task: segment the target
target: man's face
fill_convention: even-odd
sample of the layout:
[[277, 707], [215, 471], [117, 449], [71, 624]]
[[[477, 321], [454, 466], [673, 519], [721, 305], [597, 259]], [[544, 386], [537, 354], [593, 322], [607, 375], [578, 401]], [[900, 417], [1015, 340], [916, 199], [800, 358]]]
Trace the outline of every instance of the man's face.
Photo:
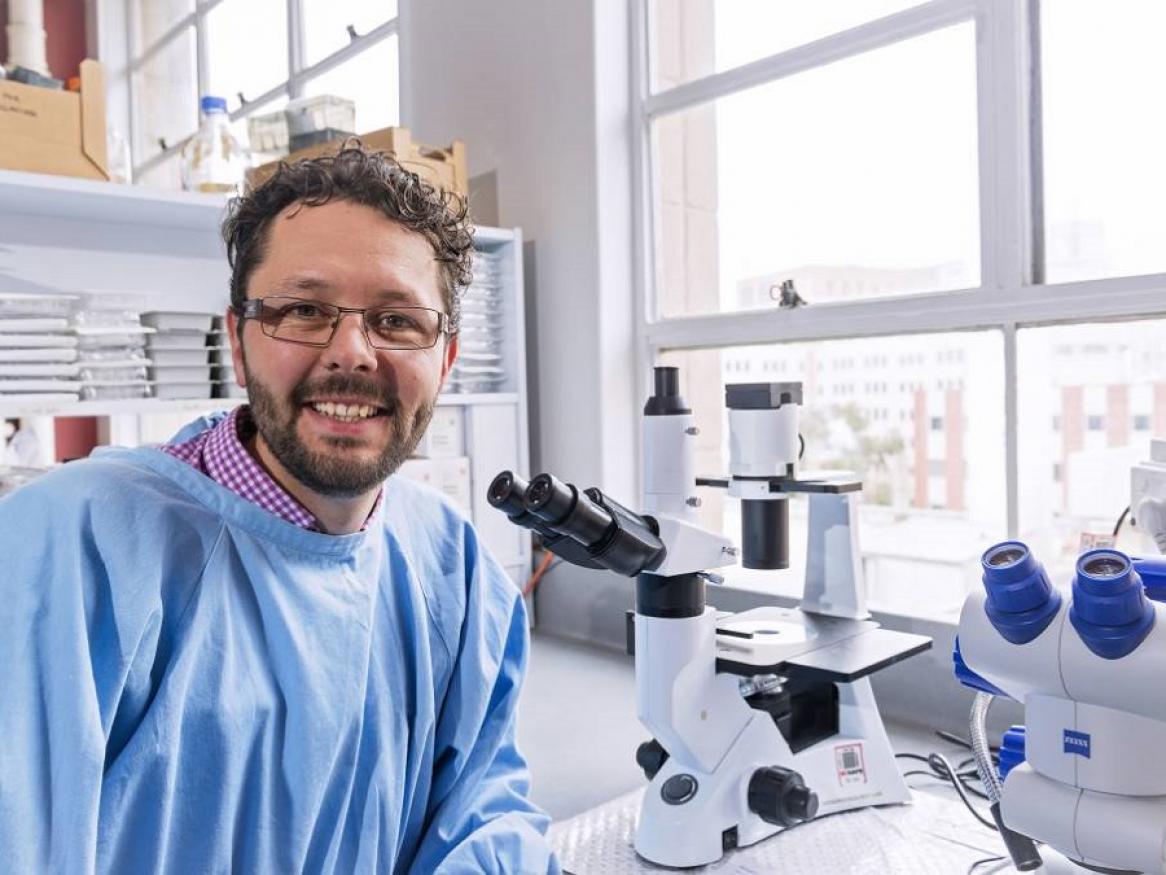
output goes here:
[[[260, 457], [278, 475], [289, 475], [320, 496], [353, 497], [375, 490], [404, 460], [416, 446], [430, 420], [435, 400], [456, 356], [457, 338], [440, 337], [433, 349], [380, 350], [370, 347], [359, 314], [343, 314], [330, 344], [324, 348], [293, 344], [265, 335], [256, 319], [245, 320], [241, 342], [236, 331], [236, 315], [227, 313], [235, 371], [248, 391]], [[357, 309], [384, 305], [421, 306], [445, 312], [438, 266], [428, 240], [369, 207], [334, 200], [321, 206], [292, 205], [275, 218], [268, 231], [266, 250], [248, 285], [247, 298], [287, 295]]]

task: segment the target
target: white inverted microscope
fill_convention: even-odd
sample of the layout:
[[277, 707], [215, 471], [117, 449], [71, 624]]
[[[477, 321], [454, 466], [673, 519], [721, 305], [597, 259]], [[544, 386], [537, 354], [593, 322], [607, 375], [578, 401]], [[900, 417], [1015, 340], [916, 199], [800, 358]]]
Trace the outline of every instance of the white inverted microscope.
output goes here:
[[656, 368], [655, 391], [644, 409], [645, 513], [633, 513], [593, 487], [582, 491], [545, 473], [526, 482], [507, 470], [491, 483], [488, 500], [517, 523], [540, 533], [547, 548], [568, 562], [636, 577], [636, 601], [628, 641], [635, 654], [638, 716], [653, 738], [638, 749], [637, 760], [649, 778], [635, 840], [636, 853], [659, 866], [690, 867], [716, 862], [727, 849], [746, 846], [816, 816], [872, 805], [906, 802], [910, 795], [897, 767], [870, 687], [869, 674], [931, 647], [929, 638], [881, 629], [869, 619], [857, 539], [855, 498], [862, 485], [853, 481], [798, 480], [796, 468], [800, 454], [797, 415], [802, 389], [798, 383], [727, 385], [732, 466], [728, 478], [698, 482], [723, 487], [742, 501], [742, 564], [751, 568], [788, 568], [788, 502], [792, 493], [808, 493], [810, 505], [805, 593], [800, 608], [761, 608], [737, 614], [720, 614], [705, 602], [705, 583], [720, 580], [708, 570], [736, 563], [737, 552], [728, 538], [697, 526], [693, 417], [679, 393], [677, 368]]
[[[1007, 541], [989, 548], [982, 557], [984, 590], [970, 595], [962, 610], [954, 654], [956, 678], [978, 692], [972, 709], [971, 734], [977, 765], [992, 803], [992, 811], [1017, 870], [1055, 872], [1166, 872], [1166, 685], [1166, 559], [1160, 556], [1134, 558], [1112, 548], [1093, 549], [1080, 555], [1068, 599], [1051, 585], [1043, 568], [1023, 542]], [[1159, 547], [1166, 542], [1166, 516], [1159, 511], [1166, 489], [1166, 444], [1156, 440], [1152, 461], [1133, 469], [1131, 507], [1140, 530]], [[1008, 696], [1024, 704], [1025, 723], [1008, 731], [1001, 750], [1002, 778], [992, 766], [983, 722], [994, 696]]]

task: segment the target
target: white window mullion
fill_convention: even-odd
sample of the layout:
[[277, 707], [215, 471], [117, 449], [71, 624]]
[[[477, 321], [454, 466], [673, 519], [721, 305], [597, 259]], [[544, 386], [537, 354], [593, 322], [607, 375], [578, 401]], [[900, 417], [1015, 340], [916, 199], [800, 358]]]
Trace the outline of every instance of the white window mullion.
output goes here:
[[1015, 324], [1006, 324], [1003, 328], [1004, 384], [1005, 485], [1006, 503], [1006, 530], [1008, 538], [1019, 538], [1019, 430], [1017, 350], [1017, 332]]
[[630, 79], [631, 99], [631, 153], [633, 208], [632, 224], [634, 243], [632, 248], [633, 268], [633, 286], [632, 318], [641, 329], [634, 333], [638, 386], [633, 394], [639, 409], [633, 412], [633, 421], [637, 423], [636, 472], [638, 491], [642, 493], [644, 465], [642, 431], [643, 425], [638, 413], [648, 395], [647, 375], [651, 374], [658, 351], [650, 344], [644, 327], [657, 318], [654, 271], [653, 163], [651, 159], [651, 120], [642, 108], [649, 93], [648, 27], [648, 3], [629, 3], [632, 64]]
[[[125, 66], [127, 92], [129, 96], [127, 111], [129, 129], [128, 133], [131, 159], [130, 165], [137, 165], [143, 137], [142, 128], [142, 114], [138, 109], [142, 96], [139, 92], [135, 73], [138, 68], [136, 62], [142, 47], [137, 43], [136, 26], [140, 19], [140, 0], [129, 0], [125, 20], [125, 38], [127, 62]], [[136, 180], [138, 170], [136, 166], [131, 170]]]
[[295, 99], [302, 96], [302, 83], [299, 76], [305, 65], [305, 49], [304, 24], [302, 0], [287, 0], [287, 18], [288, 32], [287, 36], [289, 81], [287, 85], [289, 99]]
[[742, 91], [932, 32], [970, 19], [984, 0], [932, 0], [922, 4], [744, 65], [680, 85], [658, 94], [646, 96], [642, 105], [645, 113], [651, 117], [677, 112]]
[[1031, 117], [1029, 98], [1032, 73], [1028, 16], [1029, 4], [1023, 0], [978, 0], [977, 23], [977, 72], [981, 229], [981, 285], [988, 289], [1018, 288], [1031, 284], [1033, 276], [1033, 248], [1031, 161]]
[[[985, 290], [1026, 289], [1034, 279], [1034, 246], [1032, 168], [1032, 116], [1029, 101], [1033, 78], [1028, 0], [979, 0], [977, 14], [977, 76], [980, 188], [981, 285]], [[1006, 520], [1008, 537], [1017, 537], [1019, 516], [1019, 444], [1017, 342], [1015, 322], [1003, 324], [1004, 360], [1004, 415]]]
[[841, 303], [819, 304], [788, 310], [745, 311], [673, 318], [644, 326], [649, 342], [661, 348], [672, 349], [762, 344], [778, 339], [794, 342], [966, 330], [998, 329], [1009, 323], [1023, 327], [1048, 324], [1159, 317], [1166, 313], [1166, 273], [1052, 285], [980, 288]]

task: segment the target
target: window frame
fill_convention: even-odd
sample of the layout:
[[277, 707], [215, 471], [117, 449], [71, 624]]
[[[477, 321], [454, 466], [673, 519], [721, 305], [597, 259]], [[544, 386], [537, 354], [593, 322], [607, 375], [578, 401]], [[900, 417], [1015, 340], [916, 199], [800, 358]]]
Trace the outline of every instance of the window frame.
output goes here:
[[[1050, 325], [1152, 318], [1166, 315], [1166, 273], [1047, 284], [1044, 279], [1040, 32], [1040, 0], [933, 0], [776, 54], [655, 93], [651, 92], [649, 0], [632, 4], [632, 136], [635, 318], [641, 406], [646, 398], [652, 368], [661, 352], [925, 333], [999, 330], [1003, 337], [1006, 512], [1007, 537], [1017, 537], [1020, 517], [1019, 472], [1017, 330]], [[975, 22], [981, 278], [978, 288], [822, 304], [788, 310], [773, 309], [662, 317], [656, 296], [655, 207], [658, 175], [652, 160], [651, 129], [656, 119], [752, 88], [965, 22]]]
[[[126, 22], [126, 43], [129, 57], [125, 73], [129, 104], [129, 139], [135, 179], [174, 158], [188, 139], [196, 133], [196, 129], [177, 143], [165, 143], [161, 149], [145, 158], [137, 154], [137, 145], [141, 140], [141, 118], [135, 107], [141, 105], [136, 74], [153, 58], [194, 28], [197, 94], [205, 94], [208, 87], [209, 60], [206, 21], [208, 14], [225, 0], [195, 0], [194, 10], [174, 23], [148, 45], [138, 45], [136, 22], [140, 20], [142, 4], [150, 0], [129, 0]], [[241, 106], [229, 114], [232, 123], [264, 109], [266, 105], [283, 96], [293, 100], [303, 95], [304, 87], [309, 81], [327, 73], [390, 37], [400, 35], [401, 8], [399, 4], [397, 14], [363, 34], [356, 34], [350, 25], [350, 42], [313, 64], [305, 66], [304, 0], [286, 0], [287, 11], [288, 77], [263, 93], [253, 97], [245, 95]], [[399, 91], [401, 78], [398, 68], [397, 82]]]

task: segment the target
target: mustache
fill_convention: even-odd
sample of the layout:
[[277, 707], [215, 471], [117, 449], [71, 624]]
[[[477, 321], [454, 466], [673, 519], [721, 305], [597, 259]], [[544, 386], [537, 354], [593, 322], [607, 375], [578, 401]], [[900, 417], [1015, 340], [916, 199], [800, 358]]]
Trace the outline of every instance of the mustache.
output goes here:
[[318, 381], [301, 383], [293, 390], [292, 399], [297, 406], [305, 404], [308, 400], [322, 396], [339, 395], [390, 411], [396, 408], [398, 398], [396, 393], [375, 382], [352, 375], [335, 375]]

